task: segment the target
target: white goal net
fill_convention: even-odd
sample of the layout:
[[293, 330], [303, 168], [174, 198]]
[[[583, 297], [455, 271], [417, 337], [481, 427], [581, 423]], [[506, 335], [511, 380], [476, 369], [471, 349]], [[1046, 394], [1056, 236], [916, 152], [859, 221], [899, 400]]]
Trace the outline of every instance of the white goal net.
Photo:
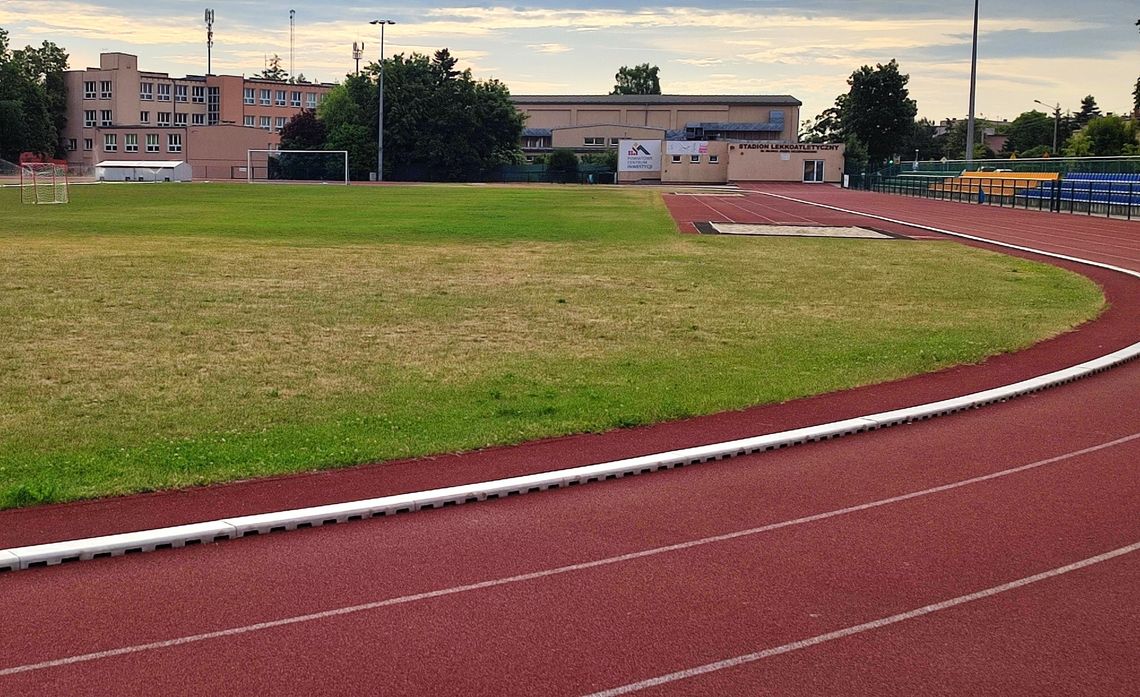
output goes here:
[[22, 163], [20, 167], [20, 179], [21, 201], [26, 204], [57, 204], [68, 203], [69, 199], [67, 171], [66, 166], [50, 163]]
[[248, 182], [280, 181], [319, 182], [349, 184], [348, 151], [257, 150], [249, 150], [247, 154], [246, 177]]

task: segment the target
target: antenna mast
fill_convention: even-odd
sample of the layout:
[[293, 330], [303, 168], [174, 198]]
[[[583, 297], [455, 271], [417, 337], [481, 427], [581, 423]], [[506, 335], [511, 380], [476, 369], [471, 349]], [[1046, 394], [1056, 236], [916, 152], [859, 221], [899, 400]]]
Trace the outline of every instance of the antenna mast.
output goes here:
[[290, 9], [289, 13], [290, 17], [290, 66], [289, 73], [291, 81], [295, 77], [294, 66], [295, 40], [295, 10]]
[[360, 73], [360, 62], [363, 57], [365, 47], [364, 42], [353, 42], [353, 57], [355, 61], [355, 73], [358, 77]]
[[214, 44], [213, 37], [214, 9], [206, 9], [204, 19], [207, 26], [207, 46], [208, 50], [207, 71], [206, 75], [212, 75], [212, 48]]

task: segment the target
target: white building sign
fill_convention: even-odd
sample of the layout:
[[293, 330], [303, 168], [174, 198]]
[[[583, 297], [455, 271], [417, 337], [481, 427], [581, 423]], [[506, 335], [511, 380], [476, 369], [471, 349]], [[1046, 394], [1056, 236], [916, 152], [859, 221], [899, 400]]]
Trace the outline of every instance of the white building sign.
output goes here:
[[708, 141], [669, 141], [667, 144], [667, 155], [703, 155], [708, 153]]
[[624, 139], [619, 142], [619, 172], [656, 172], [661, 171], [661, 142], [657, 140], [630, 140]]

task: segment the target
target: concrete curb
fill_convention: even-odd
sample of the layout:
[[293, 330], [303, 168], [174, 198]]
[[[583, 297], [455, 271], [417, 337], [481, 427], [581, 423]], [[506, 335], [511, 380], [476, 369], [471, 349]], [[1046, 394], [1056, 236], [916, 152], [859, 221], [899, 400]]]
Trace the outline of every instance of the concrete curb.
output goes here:
[[[357, 501], [232, 518], [180, 526], [0, 550], [0, 572], [192, 545], [450, 506], [579, 485], [790, 447], [924, 420], [1005, 401], [1061, 385], [1099, 373], [1140, 357], [1140, 341], [1123, 349], [1071, 367], [1004, 386], [916, 406], [748, 438], [538, 474]], [[1088, 260], [1043, 251], [774, 194], [763, 193], [770, 196], [1018, 250], [1116, 271], [1140, 279], [1140, 273]]]

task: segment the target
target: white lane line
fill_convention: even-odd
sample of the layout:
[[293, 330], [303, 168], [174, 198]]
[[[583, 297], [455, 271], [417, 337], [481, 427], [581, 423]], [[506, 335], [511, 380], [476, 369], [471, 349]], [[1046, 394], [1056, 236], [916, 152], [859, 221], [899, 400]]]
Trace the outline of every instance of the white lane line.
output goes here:
[[714, 662], [587, 695], [587, 697], [614, 697], [735, 667], [877, 629], [1018, 589], [1114, 559], [1140, 550], [1140, 541], [1115, 550], [1034, 575], [909, 611], [753, 653]]
[[1118, 439], [1014, 468], [935, 487], [845, 508], [752, 528], [597, 560], [481, 582], [398, 597], [357, 605], [161, 641], [124, 647], [0, 669], [0, 677], [93, 661], [233, 636], [279, 627], [310, 622], [463, 593], [519, 583], [652, 557], [757, 535], [785, 528], [794, 527], [906, 501], [1013, 475], [1119, 446], [1140, 439], [1140, 432]]
[[1021, 245], [996, 240], [984, 237], [935, 227], [927, 225], [817, 202], [769, 192], [757, 191], [762, 195], [816, 207], [920, 229], [932, 232], [989, 244], [1010, 249], [1027, 252], [1119, 272], [1140, 279], [1140, 273], [1127, 268]]

